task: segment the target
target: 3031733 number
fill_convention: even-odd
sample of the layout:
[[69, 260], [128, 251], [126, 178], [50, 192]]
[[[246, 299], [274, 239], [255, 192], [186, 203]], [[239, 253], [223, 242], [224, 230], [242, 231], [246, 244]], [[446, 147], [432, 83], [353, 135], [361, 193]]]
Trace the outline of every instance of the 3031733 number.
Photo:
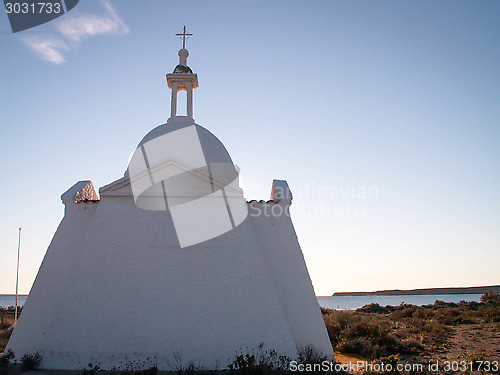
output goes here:
[[498, 361], [485, 361], [477, 360], [472, 362], [462, 361], [446, 361], [443, 363], [444, 367], [443, 370], [446, 372], [454, 372], [477, 371], [496, 372], [500, 369]]
[[49, 14], [58, 14], [63, 11], [60, 3], [41, 2], [33, 3], [11, 3], [9, 2], [5, 4], [7, 15], [12, 13], [17, 14], [40, 14], [44, 13]]

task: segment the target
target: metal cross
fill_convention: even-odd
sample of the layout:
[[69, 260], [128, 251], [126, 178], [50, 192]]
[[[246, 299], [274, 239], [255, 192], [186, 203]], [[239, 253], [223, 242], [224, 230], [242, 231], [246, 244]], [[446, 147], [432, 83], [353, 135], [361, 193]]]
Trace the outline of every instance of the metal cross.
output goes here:
[[185, 49], [185, 40], [194, 35], [186, 32], [186, 26], [184, 26], [183, 31], [182, 33], [179, 33], [175, 35], [178, 36], [183, 40], [183, 49]]

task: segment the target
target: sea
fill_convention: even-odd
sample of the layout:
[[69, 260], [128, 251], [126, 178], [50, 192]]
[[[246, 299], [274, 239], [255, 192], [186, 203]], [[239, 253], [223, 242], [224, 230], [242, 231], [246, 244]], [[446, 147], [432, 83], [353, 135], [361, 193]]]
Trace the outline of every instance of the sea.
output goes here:
[[[16, 298], [15, 299], [15, 294], [0, 294], [0, 307], [3, 308], [7, 308], [13, 306], [15, 306], [15, 302]], [[29, 295], [18, 295], [18, 306], [23, 306], [28, 296]]]
[[[390, 305], [397, 306], [401, 304], [424, 305], [433, 304], [438, 300], [446, 302], [474, 301], [479, 302], [482, 294], [442, 294], [438, 295], [402, 295], [380, 296], [371, 295], [363, 296], [323, 296], [317, 297], [320, 306], [326, 308], [341, 310], [354, 310], [371, 303], [377, 303], [382, 306]], [[15, 305], [15, 295], [4, 294], [0, 294], [0, 307], [6, 308]], [[18, 295], [18, 305], [23, 306], [28, 295]]]
[[480, 302], [481, 294], [440, 294], [438, 295], [401, 295], [379, 296], [375, 295], [357, 296], [335, 296], [317, 297], [320, 306], [326, 308], [340, 310], [354, 310], [372, 303], [376, 303], [382, 306], [398, 306], [402, 304], [409, 304], [421, 306], [424, 305], [434, 304], [437, 300], [445, 302], [452, 302], [457, 303], [461, 301], [472, 302], [470, 301]]

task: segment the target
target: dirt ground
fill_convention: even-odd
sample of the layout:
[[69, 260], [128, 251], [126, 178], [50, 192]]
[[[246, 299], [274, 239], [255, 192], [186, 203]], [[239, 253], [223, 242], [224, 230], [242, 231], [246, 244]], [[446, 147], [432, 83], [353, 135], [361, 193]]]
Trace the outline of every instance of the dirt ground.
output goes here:
[[[500, 368], [500, 323], [482, 323], [480, 324], [463, 324], [453, 327], [453, 331], [449, 343], [444, 351], [425, 358], [426, 361], [438, 362], [443, 365], [447, 362], [451, 364], [454, 362], [458, 365], [463, 361], [469, 363], [476, 360], [492, 362], [496, 360]], [[471, 373], [481, 373], [476, 370]]]
[[[463, 324], [454, 326], [449, 342], [444, 350], [429, 355], [401, 358], [411, 363], [419, 363], [423, 365], [424, 373], [455, 374], [476, 374], [495, 373], [500, 374], [500, 323], [482, 323], [480, 324]], [[359, 361], [366, 361], [366, 359], [359, 355], [344, 353], [335, 353], [337, 362], [344, 364], [355, 363]], [[477, 360], [484, 361], [481, 365], [482, 369], [476, 368], [481, 363], [476, 363], [475, 366], [470, 364]], [[365, 371], [354, 371], [351, 373], [362, 374], [366, 372]], [[494, 361], [496, 361], [499, 370], [495, 371], [495, 366]]]

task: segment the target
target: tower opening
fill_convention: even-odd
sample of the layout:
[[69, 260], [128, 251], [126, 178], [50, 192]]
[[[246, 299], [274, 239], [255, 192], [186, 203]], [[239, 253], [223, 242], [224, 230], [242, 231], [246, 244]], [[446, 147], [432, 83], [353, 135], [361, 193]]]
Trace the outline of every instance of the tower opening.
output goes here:
[[177, 94], [177, 116], [187, 116], [187, 91], [183, 90], [180, 90]]

